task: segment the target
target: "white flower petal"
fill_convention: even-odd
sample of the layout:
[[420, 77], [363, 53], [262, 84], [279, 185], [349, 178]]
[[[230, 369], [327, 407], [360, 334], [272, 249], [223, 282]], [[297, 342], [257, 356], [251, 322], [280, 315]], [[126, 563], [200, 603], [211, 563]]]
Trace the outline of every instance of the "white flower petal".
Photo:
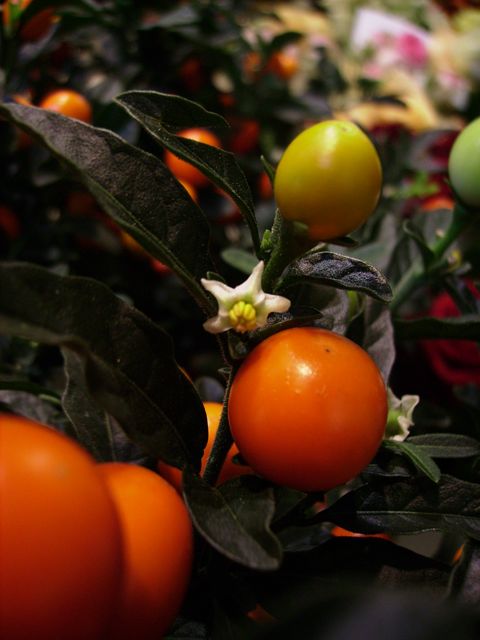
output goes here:
[[[266, 293], [262, 290], [261, 285], [264, 267], [264, 261], [259, 261], [246, 281], [234, 288], [228, 286], [222, 282], [214, 280], [201, 279], [201, 285], [216, 298], [218, 305], [218, 313], [203, 324], [204, 328], [211, 333], [219, 333], [232, 328], [242, 332], [259, 328], [265, 325], [269, 314], [273, 312], [283, 312], [289, 309], [291, 301], [284, 297]], [[240, 309], [230, 313], [233, 307], [242, 302], [246, 304], [240, 305]]]
[[255, 298], [261, 293], [263, 293], [261, 286], [264, 268], [264, 262], [260, 260], [254, 268], [246, 281], [236, 287], [234, 290], [238, 300], [251, 300], [252, 304], [256, 304]]
[[228, 316], [217, 315], [204, 322], [203, 327], [207, 332], [215, 334], [224, 332], [232, 328]]
[[399, 441], [403, 441], [408, 437], [411, 427], [414, 423], [413, 418], [413, 411], [418, 404], [420, 399], [418, 395], [405, 395], [398, 399], [389, 387], [387, 391], [389, 410], [387, 422], [385, 438], [390, 440]]
[[268, 315], [273, 312], [281, 313], [286, 311], [290, 308], [291, 302], [288, 298], [271, 294], [265, 294], [265, 298], [262, 304], [256, 307], [257, 313], [257, 321], [259, 327], [263, 326], [266, 322]]
[[208, 291], [216, 298], [219, 305], [224, 304], [231, 297], [235, 290], [224, 283], [216, 280], [211, 280], [202, 278], [201, 281], [202, 286]]

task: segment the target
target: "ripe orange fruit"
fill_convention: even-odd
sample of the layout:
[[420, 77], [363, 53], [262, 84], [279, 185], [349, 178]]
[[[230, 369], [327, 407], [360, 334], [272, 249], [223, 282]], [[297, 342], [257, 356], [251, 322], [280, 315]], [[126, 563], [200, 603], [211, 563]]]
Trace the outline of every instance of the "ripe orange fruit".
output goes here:
[[121, 596], [112, 635], [115, 640], [148, 640], [162, 637], [178, 613], [187, 589], [191, 571], [193, 552], [193, 535], [191, 521], [184, 502], [170, 484], [152, 471], [134, 464], [120, 463], [105, 463], [99, 465], [99, 471], [112, 495], [122, 527], [125, 562]]
[[72, 440], [50, 428], [24, 418], [0, 414], [0, 502], [1, 506], [0, 535], [1, 594], [0, 601], [0, 627], [2, 640], [24, 640], [28, 638], [66, 638], [74, 640], [103, 640], [108, 637], [108, 630], [117, 605], [122, 566], [121, 530], [114, 504], [93, 458]]
[[[208, 440], [202, 458], [200, 474], [203, 474], [214, 443], [220, 420], [222, 411], [222, 404], [215, 402], [204, 402], [203, 405], [206, 411], [208, 430]], [[218, 479], [217, 484], [221, 484], [226, 481], [250, 471], [246, 466], [237, 464], [232, 460], [239, 452], [237, 446], [233, 444], [227, 456]], [[157, 467], [160, 474], [166, 479], [181, 493], [181, 471], [159, 460]]]
[[47, 110], [56, 112], [68, 117], [77, 119], [89, 123], [92, 121], [92, 108], [88, 100], [83, 96], [77, 92], [69, 89], [60, 89], [50, 93], [41, 100], [39, 107], [43, 108]]
[[[201, 173], [198, 169], [187, 162], [179, 158], [167, 149], [165, 155], [165, 163], [176, 178], [181, 181], [184, 181], [197, 188], [206, 186], [209, 182], [208, 178]], [[178, 136], [192, 140], [218, 148], [221, 146], [219, 138], [214, 134], [206, 129], [192, 127], [194, 128], [185, 129], [179, 132]]]
[[274, 334], [255, 347], [242, 363], [233, 381], [229, 403], [229, 418], [232, 434], [243, 458], [258, 474], [275, 483], [303, 491], [326, 491], [353, 478], [371, 461], [381, 442], [385, 429], [387, 414], [387, 398], [385, 385], [376, 364], [362, 348], [345, 337], [324, 329], [307, 327], [288, 329]]

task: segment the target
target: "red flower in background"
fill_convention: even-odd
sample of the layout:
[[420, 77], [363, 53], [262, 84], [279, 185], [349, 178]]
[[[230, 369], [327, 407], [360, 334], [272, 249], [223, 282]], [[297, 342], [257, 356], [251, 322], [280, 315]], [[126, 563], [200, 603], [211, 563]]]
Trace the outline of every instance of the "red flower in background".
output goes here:
[[[476, 341], [456, 339], [436, 339], [423, 341], [422, 345], [432, 368], [436, 374], [441, 380], [449, 385], [459, 385], [474, 384], [480, 387], [480, 347]], [[436, 297], [429, 311], [429, 315], [438, 318], [446, 318], [460, 316], [460, 311], [449, 293], [443, 292]], [[480, 292], [472, 283], [468, 283], [469, 290], [480, 300]]]

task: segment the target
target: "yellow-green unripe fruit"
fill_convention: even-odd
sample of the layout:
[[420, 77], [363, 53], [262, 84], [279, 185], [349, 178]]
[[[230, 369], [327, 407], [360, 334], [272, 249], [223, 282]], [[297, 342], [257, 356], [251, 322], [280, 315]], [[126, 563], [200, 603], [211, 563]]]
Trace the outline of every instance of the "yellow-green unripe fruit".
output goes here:
[[280, 212], [284, 218], [305, 223], [308, 227], [310, 236], [317, 240], [327, 240], [346, 235], [364, 223], [374, 210], [379, 200], [382, 184], [382, 167], [375, 147], [366, 134], [352, 122], [336, 120], [328, 120], [315, 125], [300, 133], [285, 150], [277, 168], [274, 184], [274, 194]]
[[455, 141], [450, 152], [448, 167], [448, 172], [451, 185], [454, 192], [461, 202], [468, 207], [475, 208], [480, 208], [480, 118], [477, 118], [464, 128]]

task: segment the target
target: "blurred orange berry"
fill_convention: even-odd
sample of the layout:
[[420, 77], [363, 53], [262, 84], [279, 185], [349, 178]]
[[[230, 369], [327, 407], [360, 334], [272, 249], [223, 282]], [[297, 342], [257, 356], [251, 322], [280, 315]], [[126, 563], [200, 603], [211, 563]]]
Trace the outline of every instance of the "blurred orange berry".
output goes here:
[[[204, 402], [203, 404], [206, 412], [208, 429], [208, 440], [202, 458], [200, 475], [202, 475], [205, 470], [206, 465], [213, 446], [220, 421], [222, 410], [222, 404], [215, 402]], [[246, 466], [235, 464], [232, 459], [239, 453], [237, 447], [234, 443], [228, 453], [217, 482], [219, 484], [250, 471]], [[157, 465], [157, 469], [162, 476], [167, 480], [180, 492], [181, 490], [181, 480], [182, 472], [178, 469], [163, 462], [159, 461]]]
[[39, 107], [51, 111], [56, 112], [68, 117], [77, 119], [87, 123], [92, 122], [92, 108], [88, 100], [83, 96], [77, 92], [69, 89], [60, 89], [50, 93], [41, 100]]
[[[191, 164], [179, 158], [174, 154], [168, 150], [165, 151], [165, 163], [170, 170], [177, 179], [184, 181], [197, 188], [206, 186], [209, 182], [208, 178], [195, 167]], [[182, 130], [177, 135], [181, 137], [218, 148], [221, 146], [219, 138], [214, 134], [206, 129], [194, 127]]]

